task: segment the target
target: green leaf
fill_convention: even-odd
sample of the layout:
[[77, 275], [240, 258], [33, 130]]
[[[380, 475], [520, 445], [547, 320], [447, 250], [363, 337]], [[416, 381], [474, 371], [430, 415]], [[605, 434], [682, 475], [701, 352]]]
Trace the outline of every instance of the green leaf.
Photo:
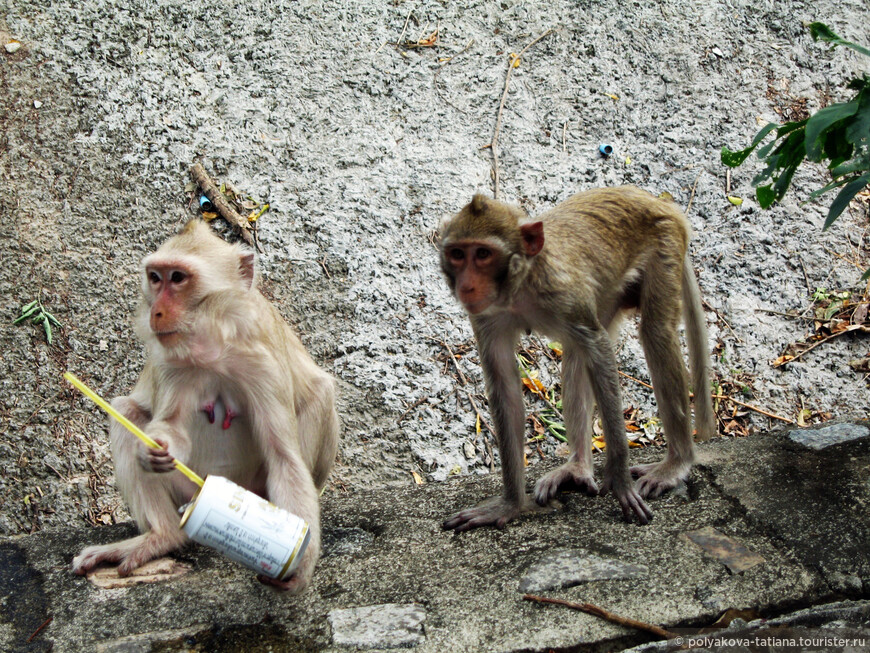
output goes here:
[[45, 320], [45, 315], [41, 312], [33, 318], [33, 323], [35, 324], [39, 324], [44, 322]]
[[32, 302], [21, 307], [21, 312], [22, 314], [30, 310], [36, 306], [38, 302], [38, 300], [37, 300], [32, 301]]
[[851, 179], [839, 179], [831, 182], [823, 187], [812, 192], [809, 197], [811, 199], [815, 199], [821, 195], [833, 189], [841, 186], [849, 182]]
[[722, 148], [720, 155], [721, 162], [728, 167], [736, 167], [742, 164], [749, 155], [765, 137], [774, 129], [779, 126], [774, 123], [769, 123], [757, 133], [752, 143], [749, 147], [739, 151], [733, 152], [726, 147]]
[[31, 306], [27, 311], [23, 313], [17, 318], [13, 321], [13, 325], [17, 324], [25, 320], [33, 315], [38, 312], [39, 308], [38, 306]]
[[45, 314], [47, 318], [51, 321], [57, 326], [61, 326], [61, 324], [57, 318], [50, 313], [46, 311], [45, 310]]
[[855, 99], [851, 102], [832, 105], [820, 110], [810, 117], [807, 123], [805, 140], [807, 157], [813, 161], [820, 161], [825, 144], [822, 138], [823, 134], [838, 122], [854, 115], [859, 107], [859, 103]]
[[832, 43], [835, 46], [839, 45], [851, 48], [865, 55], [870, 56], [870, 50], [854, 43], [844, 40], [832, 31], [826, 24], [819, 22], [813, 22], [808, 25], [811, 34], [814, 40], [819, 41], [819, 40]]
[[845, 209], [858, 192], [870, 183], [870, 171], [862, 176], [855, 179], [845, 186], [842, 189], [835, 199], [831, 206], [823, 228], [824, 231], [834, 222]]
[[852, 159], [830, 169], [831, 176], [836, 179], [853, 173], [870, 169], [870, 160]]
[[756, 189], [756, 197], [761, 207], [765, 209], [769, 208], [776, 200], [776, 196], [770, 184], [759, 186]]
[[862, 105], [847, 126], [845, 132], [845, 138], [852, 144], [857, 145], [870, 142], [870, 91], [865, 91], [860, 94], [867, 97], [859, 97], [859, 103]]
[[47, 339], [48, 344], [52, 344], [52, 331], [49, 320], [45, 320], [43, 323]]

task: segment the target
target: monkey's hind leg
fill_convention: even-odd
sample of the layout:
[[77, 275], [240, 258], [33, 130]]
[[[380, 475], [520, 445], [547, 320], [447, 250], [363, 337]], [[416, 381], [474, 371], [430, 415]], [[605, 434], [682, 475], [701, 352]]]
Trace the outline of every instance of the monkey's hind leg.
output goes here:
[[[160, 474], [144, 470], [136, 455], [140, 442], [113, 419], [110, 426], [110, 437], [114, 459], [118, 486], [141, 530], [145, 532], [141, 535], [114, 543], [87, 547], [73, 560], [72, 569], [76, 574], [82, 575], [104, 563], [117, 563], [119, 576], [129, 575], [133, 570], [149, 561], [181, 547], [188, 539], [180, 528], [171, 477], [179, 473]], [[112, 403], [115, 408], [142, 429], [151, 419], [150, 413], [129, 397], [116, 398]]]
[[631, 474], [639, 479], [636, 487], [640, 496], [654, 498], [675, 487], [687, 478], [694, 460], [688, 393], [687, 371], [682, 357], [677, 333], [679, 311], [678, 292], [658, 292], [647, 304], [649, 308], [646, 313], [642, 310], [640, 337], [647, 361], [654, 388], [654, 392], [667, 441], [667, 451], [665, 459], [659, 463], [634, 466], [630, 469]]
[[590, 437], [592, 417], [594, 406], [592, 387], [587, 368], [581, 356], [570, 349], [566, 349], [563, 364], [563, 381], [565, 390], [563, 403], [567, 438], [572, 451], [568, 460], [561, 466], [544, 475], [535, 485], [534, 498], [539, 505], [545, 505], [564, 489], [573, 489], [594, 497], [599, 494], [599, 488], [594, 479]]

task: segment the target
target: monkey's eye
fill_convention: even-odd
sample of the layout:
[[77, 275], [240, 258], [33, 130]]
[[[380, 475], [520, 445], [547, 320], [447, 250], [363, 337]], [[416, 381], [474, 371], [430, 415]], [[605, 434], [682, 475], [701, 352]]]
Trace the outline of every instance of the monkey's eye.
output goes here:
[[460, 248], [454, 248], [449, 250], [448, 257], [453, 261], [462, 261], [465, 255], [464, 250]]
[[188, 276], [183, 272], [178, 270], [176, 270], [171, 273], [170, 279], [171, 283], [178, 284], [183, 282]]
[[149, 273], [148, 271], [148, 279], [150, 283], [155, 284], [159, 283], [161, 280], [160, 276], [155, 272], [154, 271], [150, 271]]
[[484, 261], [492, 257], [492, 251], [487, 248], [478, 248], [475, 253], [476, 260]]

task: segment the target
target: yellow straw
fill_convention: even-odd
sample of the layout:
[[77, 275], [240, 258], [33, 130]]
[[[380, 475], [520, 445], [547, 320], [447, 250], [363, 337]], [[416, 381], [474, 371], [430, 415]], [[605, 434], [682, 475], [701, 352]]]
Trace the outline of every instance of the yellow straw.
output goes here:
[[[74, 375], [66, 371], [63, 376], [69, 382], [94, 402], [112, 417], [151, 448], [160, 449], [160, 445], [129, 420], [121, 414]], [[175, 459], [176, 469], [201, 488], [204, 483], [203, 479], [180, 461]]]

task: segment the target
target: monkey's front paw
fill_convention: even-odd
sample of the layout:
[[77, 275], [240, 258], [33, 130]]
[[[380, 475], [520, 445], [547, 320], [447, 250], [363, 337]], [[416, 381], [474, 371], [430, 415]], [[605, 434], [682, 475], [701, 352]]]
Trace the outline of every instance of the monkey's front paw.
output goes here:
[[443, 528], [448, 530], [452, 529], [458, 532], [462, 532], [482, 526], [491, 525], [501, 529], [511, 520], [523, 512], [524, 508], [531, 508], [531, 503], [527, 499], [521, 503], [516, 503], [500, 497], [492, 497], [474, 507], [462, 511], [452, 516], [443, 523]]
[[159, 449], [149, 448], [147, 452], [148, 456], [148, 463], [150, 470], [156, 473], [165, 473], [173, 471], [176, 467], [175, 463], [175, 459], [169, 452], [168, 445], [165, 441], [158, 439], [154, 440], [160, 445]]
[[534, 491], [534, 498], [537, 504], [543, 506], [549, 503], [561, 490], [574, 490], [582, 492], [590, 496], [595, 496], [599, 494], [599, 488], [593, 477], [592, 473], [576, 463], [568, 462], [543, 476], [536, 484]]

